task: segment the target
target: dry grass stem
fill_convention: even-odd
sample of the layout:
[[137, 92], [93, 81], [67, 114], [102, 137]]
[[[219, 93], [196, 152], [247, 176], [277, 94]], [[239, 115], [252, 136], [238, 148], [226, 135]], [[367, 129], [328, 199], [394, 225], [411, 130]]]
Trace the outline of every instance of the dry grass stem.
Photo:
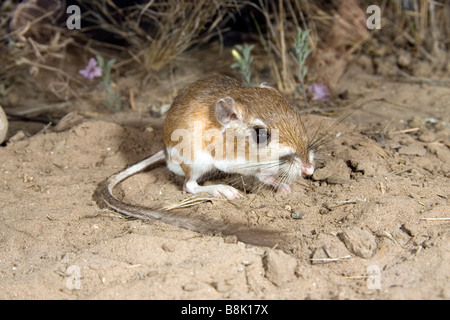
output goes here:
[[419, 218], [419, 220], [430, 221], [450, 221], [450, 218], [448, 217], [442, 217], [440, 218]]
[[168, 206], [163, 207], [163, 210], [169, 211], [170, 210], [181, 208], [185, 208], [194, 206], [204, 202], [220, 200], [225, 201], [226, 199], [217, 198], [205, 197], [201, 197], [193, 196], [188, 198], [187, 198], [176, 204], [166, 205]]
[[346, 255], [346, 256], [334, 258], [310, 258], [309, 260], [312, 262], [321, 262], [325, 263], [334, 262], [345, 261], [352, 258], [352, 256], [350, 255]]

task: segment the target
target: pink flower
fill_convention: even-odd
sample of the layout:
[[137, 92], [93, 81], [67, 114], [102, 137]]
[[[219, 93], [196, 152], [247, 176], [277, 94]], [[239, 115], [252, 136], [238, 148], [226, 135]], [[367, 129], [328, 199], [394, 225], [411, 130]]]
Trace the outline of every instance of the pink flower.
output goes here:
[[324, 84], [320, 83], [314, 83], [313, 85], [308, 88], [308, 92], [313, 94], [313, 100], [324, 100], [328, 101], [330, 97], [330, 94], [327, 88]]
[[101, 77], [102, 75], [102, 69], [96, 65], [98, 64], [96, 59], [91, 57], [85, 69], [80, 70], [79, 73], [84, 77], [90, 80], [92, 80], [97, 77]]

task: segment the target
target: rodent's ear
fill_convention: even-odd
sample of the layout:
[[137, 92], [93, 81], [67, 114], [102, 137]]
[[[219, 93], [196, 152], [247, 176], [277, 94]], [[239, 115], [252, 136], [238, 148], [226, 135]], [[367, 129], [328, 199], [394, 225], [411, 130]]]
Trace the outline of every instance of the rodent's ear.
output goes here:
[[241, 116], [239, 112], [236, 107], [236, 103], [234, 99], [230, 97], [226, 97], [226, 98], [219, 99], [216, 103], [215, 110], [216, 117], [219, 122], [223, 125], [229, 124], [230, 122], [235, 121], [241, 120]]

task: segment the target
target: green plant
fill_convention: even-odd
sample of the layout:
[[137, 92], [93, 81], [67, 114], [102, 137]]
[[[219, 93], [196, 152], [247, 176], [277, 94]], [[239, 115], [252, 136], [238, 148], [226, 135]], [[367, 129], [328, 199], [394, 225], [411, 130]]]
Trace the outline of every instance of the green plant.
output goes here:
[[254, 47], [254, 45], [243, 44], [245, 45], [236, 45], [234, 49], [232, 50], [232, 54], [236, 61], [232, 65], [231, 63], [231, 68], [237, 68], [239, 72], [243, 79], [244, 85], [248, 87], [252, 87], [253, 85], [251, 78], [251, 65], [253, 58], [251, 55], [251, 51]]
[[291, 54], [298, 67], [297, 77], [300, 83], [300, 84], [297, 88], [297, 92], [302, 93], [305, 101], [307, 101], [307, 97], [306, 95], [304, 81], [305, 83], [305, 77], [308, 71], [308, 67], [305, 64], [307, 58], [311, 51], [308, 40], [309, 30], [302, 30], [301, 27], [297, 27], [297, 35], [294, 41], [294, 46], [291, 50]]
[[101, 84], [103, 85], [106, 91], [105, 96], [104, 104], [110, 109], [116, 112], [121, 110], [122, 108], [120, 100], [120, 93], [116, 92], [114, 89], [115, 84], [113, 82], [111, 78], [111, 70], [115, 62], [115, 59], [112, 59], [105, 63], [104, 58], [97, 54], [96, 58], [99, 68], [101, 68], [102, 72]]

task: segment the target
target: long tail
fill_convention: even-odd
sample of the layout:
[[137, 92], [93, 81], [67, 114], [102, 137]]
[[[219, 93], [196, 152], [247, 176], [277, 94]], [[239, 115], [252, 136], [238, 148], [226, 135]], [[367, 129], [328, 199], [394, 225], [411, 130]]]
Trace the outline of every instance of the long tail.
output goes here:
[[147, 168], [157, 166], [165, 163], [165, 155], [163, 149], [157, 153], [139, 162], [120, 172], [113, 175], [99, 184], [94, 196], [98, 204], [102, 207], [106, 206], [126, 216], [144, 220], [160, 221], [171, 225], [205, 234], [222, 234], [226, 236], [236, 236], [239, 241], [255, 245], [272, 247], [280, 243], [279, 231], [271, 230], [266, 230], [250, 228], [242, 224], [226, 222], [222, 220], [210, 218], [205, 219], [188, 215], [185, 213], [174, 211], [165, 211], [160, 208], [154, 208], [128, 204], [121, 201], [113, 195], [114, 188], [121, 182], [135, 174]]

